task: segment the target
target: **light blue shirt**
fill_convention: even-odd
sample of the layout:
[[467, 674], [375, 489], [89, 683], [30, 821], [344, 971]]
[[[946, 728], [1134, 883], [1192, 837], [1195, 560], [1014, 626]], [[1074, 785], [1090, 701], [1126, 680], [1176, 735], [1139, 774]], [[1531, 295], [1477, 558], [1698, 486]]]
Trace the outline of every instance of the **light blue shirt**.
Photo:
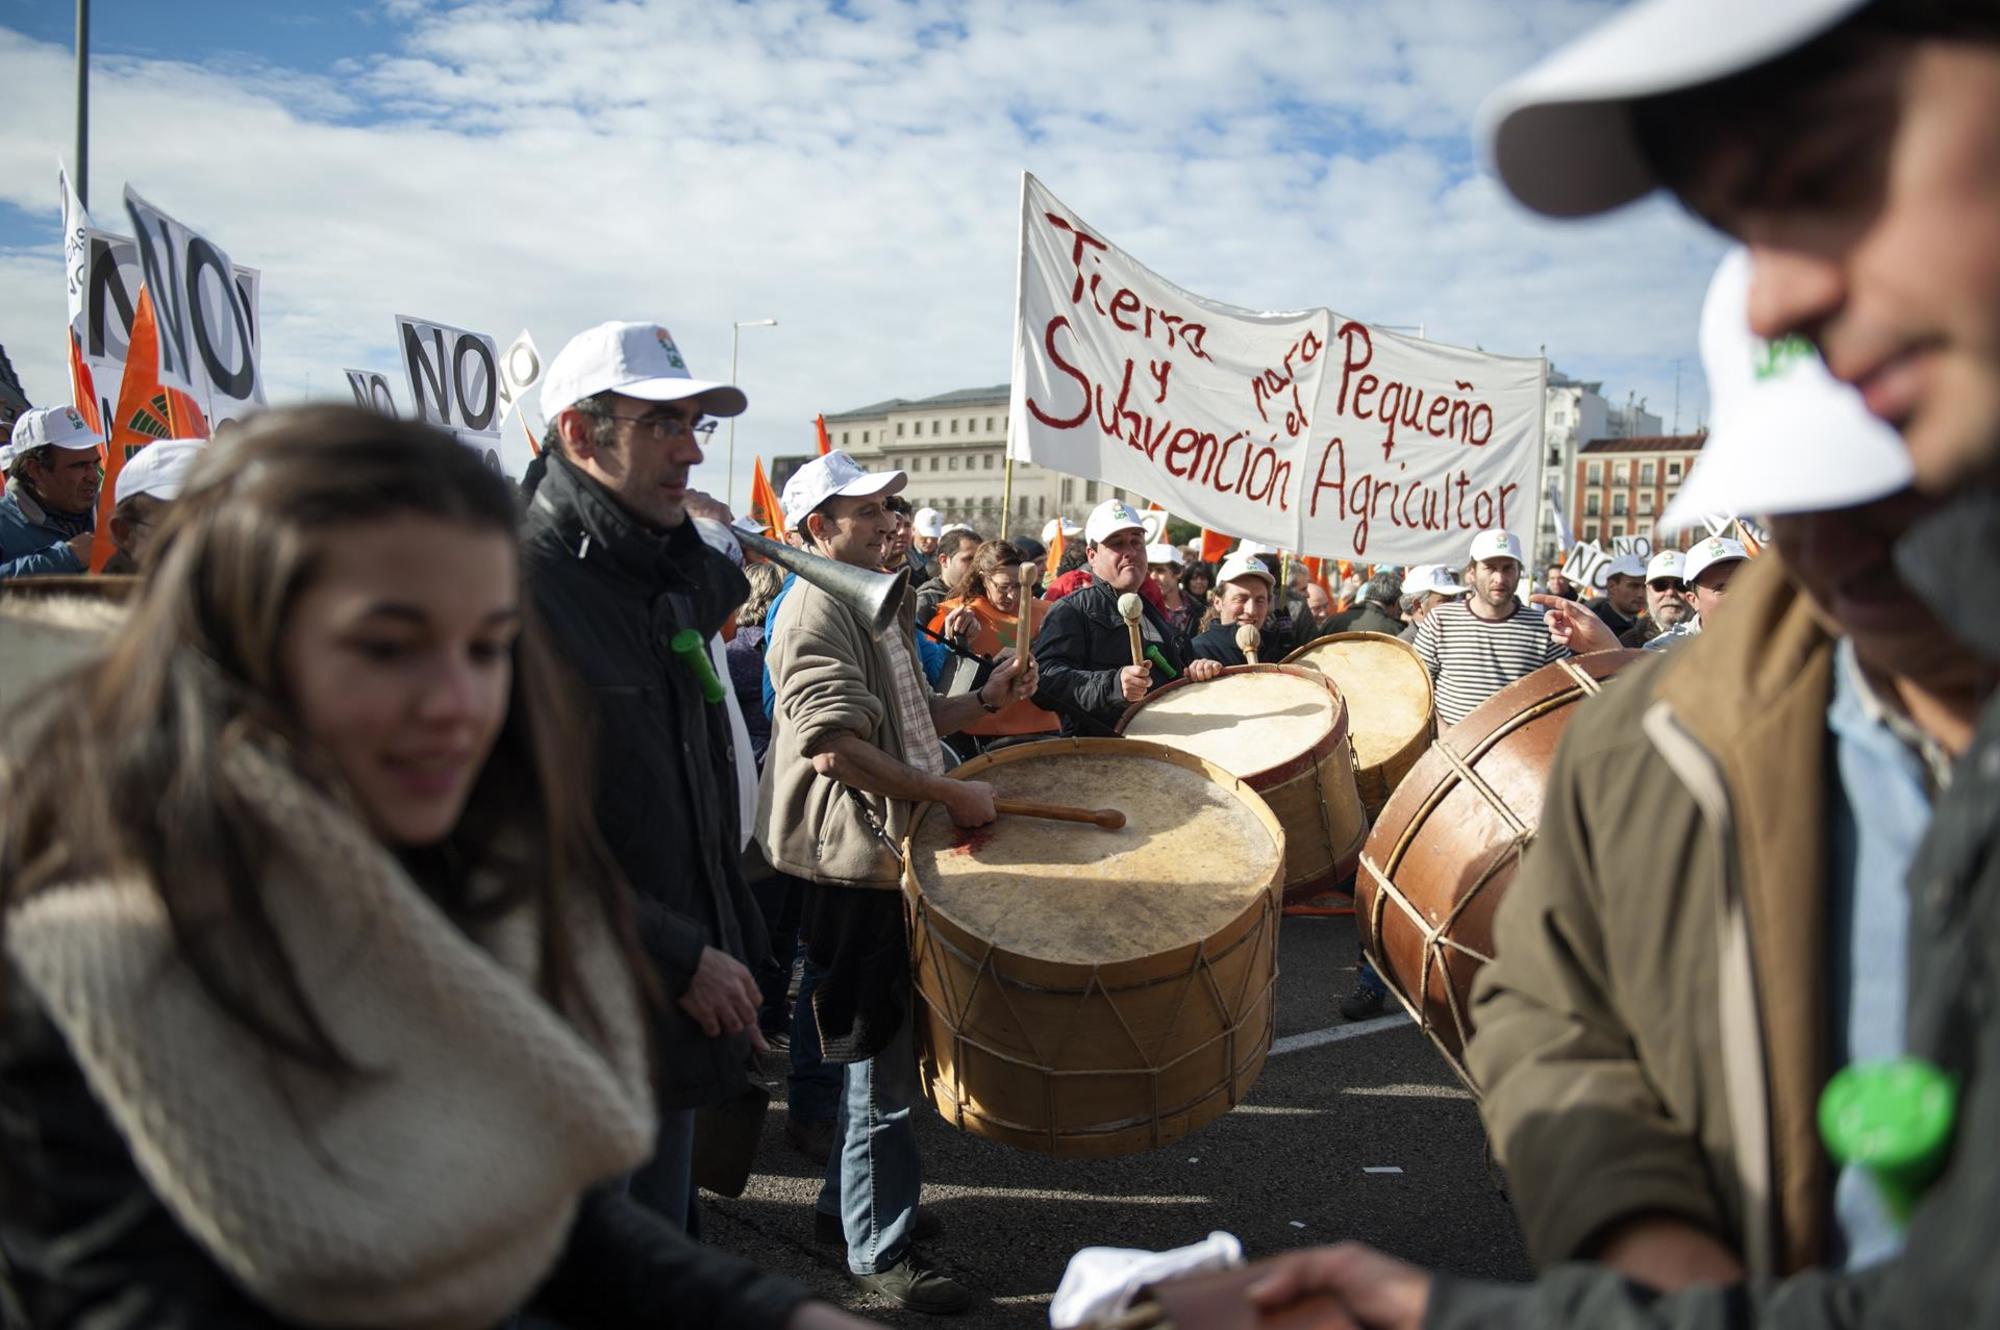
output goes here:
[[[1829, 830], [1827, 944], [1833, 1071], [1852, 1063], [1891, 1059], [1904, 1055], [1907, 999], [1908, 873], [1931, 816], [1932, 790], [1948, 767], [1948, 758], [1901, 714], [1884, 704], [1863, 674], [1850, 641], [1842, 640], [1836, 651], [1833, 695], [1827, 712], [1836, 779], [1827, 793]], [[1894, 1256], [1903, 1246], [1903, 1234], [1887, 1212], [1871, 1179], [1857, 1168], [1843, 1168], [1835, 1183], [1834, 1225], [1844, 1247], [1846, 1269], [1861, 1269]]]

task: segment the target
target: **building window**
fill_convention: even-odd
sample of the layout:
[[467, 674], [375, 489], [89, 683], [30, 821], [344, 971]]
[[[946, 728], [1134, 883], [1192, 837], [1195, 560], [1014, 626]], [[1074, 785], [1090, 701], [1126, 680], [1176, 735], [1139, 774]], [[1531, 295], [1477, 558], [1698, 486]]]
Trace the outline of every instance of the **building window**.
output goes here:
[[1600, 529], [1599, 523], [1593, 521], [1584, 523], [1583, 538], [1587, 540], [1594, 541], [1598, 538]]
[[1084, 493], [1084, 503], [1094, 503], [1098, 500], [1099, 482], [1091, 480], [1085, 482]]
[[947, 463], [947, 470], [955, 470], [959, 469], [959, 457], [955, 454], [949, 456]]
[[1586, 484], [1593, 486], [1602, 485], [1602, 463], [1595, 461], [1587, 463], [1586, 470]]
[[1650, 540], [1653, 533], [1653, 523], [1649, 520], [1638, 522], [1635, 529], [1637, 535], [1644, 537]]
[[1682, 476], [1683, 462], [1676, 460], [1667, 463], [1667, 478], [1670, 482], [1680, 480]]
[[950, 433], [956, 435], [959, 431], [959, 422], [954, 418], [950, 423]]
[[931, 423], [931, 433], [934, 437], [939, 434], [941, 430], [941, 422], [934, 419]]
[[[940, 460], [937, 456], [933, 455], [928, 460], [928, 469], [932, 472], [936, 472], [939, 468]], [[917, 461], [918, 465], [922, 465], [923, 459], [919, 458]]]
[[905, 433], [905, 422], [897, 422], [896, 427], [896, 437], [904, 437]]
[[871, 440], [872, 431], [864, 430], [862, 433], [862, 441], [864, 445], [869, 443]]
[[1073, 501], [1074, 493], [1074, 481], [1070, 478], [1064, 478], [1060, 485], [1060, 503], [1067, 504]]
[[1036, 497], [1036, 509], [1035, 516], [1040, 517], [1047, 517], [1047, 497], [1045, 495]]
[[1613, 463], [1612, 482], [1615, 486], [1624, 486], [1630, 484], [1630, 463], [1622, 460]]
[[1024, 495], [1018, 500], [1018, 515], [1022, 518], [1027, 518], [1030, 514], [1030, 499]]
[[983, 470], [993, 470], [995, 467], [995, 454], [988, 453], [983, 456]]
[[849, 433], [846, 431], [842, 431], [840, 438], [841, 445], [844, 447], [848, 445], [849, 441]]
[[1615, 493], [1612, 497], [1612, 507], [1611, 512], [1614, 517], [1623, 516], [1627, 513], [1627, 496], [1623, 493]]
[[1640, 472], [1640, 484], [1649, 487], [1655, 485], [1656, 468], [1654, 463], [1650, 461], [1641, 463]]
[[1585, 497], [1585, 517], [1595, 517], [1601, 515], [1601, 499], [1598, 493], [1592, 492]]
[[1610, 529], [1610, 534], [1614, 539], [1626, 535], [1626, 524], [1621, 521], [1612, 521]]
[[1651, 490], [1641, 490], [1637, 497], [1637, 510], [1641, 515], [1650, 514], [1653, 510], [1653, 502], [1654, 496]]
[[994, 432], [995, 428], [995, 417], [987, 417], [985, 423], [985, 428], [988, 433]]

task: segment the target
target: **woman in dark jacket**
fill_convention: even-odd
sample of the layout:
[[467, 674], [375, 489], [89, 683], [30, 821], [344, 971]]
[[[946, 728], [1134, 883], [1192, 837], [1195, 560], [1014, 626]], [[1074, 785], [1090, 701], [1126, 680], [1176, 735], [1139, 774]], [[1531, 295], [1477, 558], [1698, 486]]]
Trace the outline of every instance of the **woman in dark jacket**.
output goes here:
[[495, 1327], [526, 1306], [566, 1324], [852, 1325], [853, 1321], [741, 1261], [697, 1247], [624, 1195], [618, 1180], [646, 1158], [654, 1135], [646, 988], [615, 870], [592, 829], [576, 738], [521, 591], [513, 496], [474, 452], [429, 429], [338, 407], [268, 413], [205, 452], [160, 536], [140, 598], [90, 665], [32, 686], [35, 702], [7, 715], [1, 848], [0, 1303], [35, 1327]]

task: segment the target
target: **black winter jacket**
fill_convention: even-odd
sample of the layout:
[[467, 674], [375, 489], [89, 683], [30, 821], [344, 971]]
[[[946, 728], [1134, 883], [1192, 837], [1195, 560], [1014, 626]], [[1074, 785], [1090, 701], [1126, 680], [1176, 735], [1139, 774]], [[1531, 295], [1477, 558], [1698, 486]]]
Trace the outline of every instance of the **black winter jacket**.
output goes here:
[[[0, 1324], [46, 1330], [283, 1330], [291, 1324], [251, 1300], [180, 1224], [144, 1181], [124, 1140], [98, 1102], [63, 1039], [20, 984], [4, 994], [5, 1026], [0, 1029]], [[600, 1327], [651, 1326], [779, 1327], [806, 1296], [804, 1288], [731, 1255], [697, 1245], [611, 1185], [591, 1190], [581, 1204], [563, 1255], [530, 1304], [530, 1310], [565, 1325]]]
[[[1037, 703], [1061, 715], [1063, 734], [1103, 735], [1112, 733], [1128, 705], [1120, 688], [1118, 672], [1132, 664], [1127, 627], [1117, 608], [1119, 593], [1095, 576], [1089, 584], [1054, 604], [1035, 639], [1032, 650], [1041, 670]], [[1193, 654], [1188, 640], [1142, 597], [1143, 611], [1164, 654], [1176, 671], [1184, 671]], [[1169, 681], [1156, 665], [1152, 670], [1154, 687]], [[1079, 723], [1078, 713], [1085, 713], [1096, 725]]]
[[[638, 524], [600, 486], [558, 455], [540, 460], [525, 489], [531, 496], [523, 542], [524, 571], [538, 611], [560, 653], [588, 692], [584, 710], [596, 721], [597, 824], [632, 889], [640, 938], [672, 1000], [686, 992], [703, 948], [710, 945], [750, 965], [770, 949], [764, 925], [739, 866], [740, 822], [733, 743], [724, 704], [705, 702], [699, 682], [668, 648], [675, 631], [691, 627], [708, 638], [748, 595], [747, 579], [728, 559], [706, 547], [691, 521], [661, 535]], [[747, 1035], [711, 1039], [671, 1000], [660, 1021], [660, 1105], [665, 1110], [722, 1102], [746, 1085]]]
[[[1216, 660], [1226, 666], [1239, 666], [1249, 664], [1236, 642], [1237, 625], [1218, 625], [1190, 639], [1191, 658]], [[1259, 630], [1259, 664], [1279, 664], [1292, 647], [1268, 625]]]

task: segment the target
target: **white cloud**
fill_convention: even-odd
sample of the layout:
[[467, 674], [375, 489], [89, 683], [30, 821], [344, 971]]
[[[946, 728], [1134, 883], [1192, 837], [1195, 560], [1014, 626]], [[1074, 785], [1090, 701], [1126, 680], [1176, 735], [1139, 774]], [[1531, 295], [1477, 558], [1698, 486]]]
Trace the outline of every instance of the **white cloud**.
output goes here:
[[[1485, 90], [1603, 10], [1578, 0], [1500, 7], [1483, 0], [1381, 0], [1337, 6], [1198, 3], [925, 4], [856, 0], [839, 13], [803, 4], [478, 0], [378, 7], [386, 53], [319, 77], [262, 64], [104, 60], [93, 73], [93, 195], [107, 222], [124, 181], [264, 272], [266, 378], [275, 399], [337, 392], [345, 365], [393, 371], [392, 314], [410, 313], [509, 337], [525, 323], [550, 352], [578, 328], [608, 317], [657, 317], [673, 328], [699, 374], [727, 372], [732, 319], [779, 318], [780, 327], [744, 331], [741, 379], [754, 404], [738, 429], [740, 497], [752, 455], [806, 451], [814, 412], [1003, 380], [1008, 364], [1020, 170], [1032, 169], [1095, 226], [1173, 280], [1218, 299], [1265, 308], [1315, 305], [1517, 354], [1544, 346], [1561, 367], [1668, 405], [1675, 357], [1688, 357], [1683, 424], [1695, 420], [1694, 324], [1715, 243], [1661, 204], [1576, 226], [1530, 219], [1469, 168], [1468, 121]], [[47, 246], [0, 256], [0, 331], [33, 396], [62, 392], [53, 162], [69, 148], [69, 52], [0, 28], [0, 83], [10, 88], [10, 132], [0, 140], [0, 199], [49, 217]]]

